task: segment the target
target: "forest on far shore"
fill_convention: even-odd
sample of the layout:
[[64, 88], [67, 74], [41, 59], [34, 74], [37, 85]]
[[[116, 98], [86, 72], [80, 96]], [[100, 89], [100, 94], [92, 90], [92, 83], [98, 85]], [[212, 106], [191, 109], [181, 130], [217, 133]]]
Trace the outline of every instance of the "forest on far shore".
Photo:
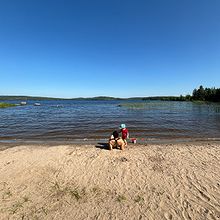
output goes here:
[[0, 100], [4, 101], [5, 100], [12, 100], [23, 101], [34, 100], [38, 101], [45, 100], [150, 100], [171, 101], [199, 101], [216, 102], [220, 102], [220, 88], [214, 88], [216, 87], [210, 88], [205, 88], [201, 85], [198, 89], [194, 89], [192, 92], [192, 95], [188, 95], [184, 96], [183, 95], [177, 96], [161, 96], [145, 97], [141, 97], [121, 98], [105, 96], [102, 96], [87, 98], [82, 97], [78, 98], [71, 98], [67, 99], [63, 98], [41, 97], [25, 96], [0, 96]]
[[203, 86], [200, 86], [199, 89], [194, 89], [192, 95], [192, 100], [208, 101], [215, 102], [220, 102], [220, 88], [203, 88]]
[[201, 85], [198, 89], [194, 89], [191, 95], [181, 96], [183, 95], [177, 96], [167, 96], [149, 97], [143, 98], [143, 100], [154, 100], [171, 101], [201, 101], [216, 102], [220, 102], [220, 88], [214, 88], [216, 87], [210, 88], [205, 88]]

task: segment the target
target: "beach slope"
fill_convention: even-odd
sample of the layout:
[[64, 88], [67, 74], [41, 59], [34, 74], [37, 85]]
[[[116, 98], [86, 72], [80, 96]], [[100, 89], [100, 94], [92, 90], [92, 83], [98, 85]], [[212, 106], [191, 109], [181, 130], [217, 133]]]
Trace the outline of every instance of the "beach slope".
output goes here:
[[220, 143], [211, 143], [140, 145], [132, 145], [124, 151], [117, 150], [109, 151], [102, 145], [96, 146], [92, 145], [34, 146], [27, 145], [17, 146], [0, 151], [0, 219], [101, 219], [200, 219], [220, 219]]

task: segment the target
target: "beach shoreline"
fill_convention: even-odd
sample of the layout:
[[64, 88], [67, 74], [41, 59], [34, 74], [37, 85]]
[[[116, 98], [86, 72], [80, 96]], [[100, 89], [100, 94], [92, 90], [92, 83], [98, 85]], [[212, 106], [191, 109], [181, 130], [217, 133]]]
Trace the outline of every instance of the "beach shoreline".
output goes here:
[[[48, 147], [55, 146], [64, 146], [62, 145], [69, 146], [75, 145], [80, 146], [103, 146], [108, 144], [108, 138], [104, 138], [106, 139], [84, 139], [62, 140], [47, 140], [21, 139], [0, 139], [0, 151], [11, 147], [22, 146], [44, 146]], [[167, 145], [178, 144], [176, 145], [183, 144], [190, 144], [194, 145], [201, 144], [220, 144], [220, 138], [193, 138], [177, 139], [173, 138], [161, 139], [149, 139], [145, 140], [137, 139], [137, 143], [132, 143], [131, 139], [126, 140], [128, 143], [130, 147], [150, 145]]]
[[123, 151], [116, 149], [108, 151], [106, 143], [98, 144], [60, 144], [56, 143], [50, 144], [0, 143], [0, 219], [153, 219], [220, 219], [220, 213], [220, 143], [216, 141], [203, 142], [140, 144], [131, 144]]

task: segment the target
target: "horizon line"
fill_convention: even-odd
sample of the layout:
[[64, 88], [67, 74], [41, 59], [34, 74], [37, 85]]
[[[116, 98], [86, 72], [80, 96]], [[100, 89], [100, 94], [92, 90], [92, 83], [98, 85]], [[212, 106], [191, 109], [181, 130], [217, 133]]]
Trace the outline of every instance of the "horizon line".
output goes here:
[[0, 95], [0, 97], [25, 97], [29, 98], [27, 97], [34, 98], [40, 98], [57, 99], [88, 99], [101, 98], [105, 98], [122, 99], [129, 99], [142, 98], [165, 97], [174, 97], [187, 96], [185, 95], [162, 95], [146, 96], [138, 96], [124, 97], [120, 97], [108, 96], [102, 95], [98, 96], [86, 97], [78, 96], [80, 97], [67, 97], [69, 98], [65, 97], [66, 98], [62, 97], [58, 97], [46, 96], [27, 95]]

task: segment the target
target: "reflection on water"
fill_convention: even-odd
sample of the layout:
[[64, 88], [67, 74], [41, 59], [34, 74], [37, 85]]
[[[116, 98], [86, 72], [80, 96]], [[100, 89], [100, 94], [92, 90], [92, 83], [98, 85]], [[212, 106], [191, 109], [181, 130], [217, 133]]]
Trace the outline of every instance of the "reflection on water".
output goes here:
[[127, 124], [130, 132], [130, 137], [135, 137], [144, 140], [176, 139], [199, 138], [203, 139], [212, 138], [220, 138], [220, 105], [214, 104], [198, 104], [190, 102], [175, 102], [149, 101], [145, 102], [139, 101], [139, 103], [130, 101], [66, 101], [41, 101], [41, 106], [34, 106], [34, 101], [29, 101], [27, 105], [4, 109], [0, 109], [0, 140], [12, 140], [16, 139], [25, 140], [58, 140], [93, 139], [103, 139], [108, 138], [111, 132], [119, 127], [121, 123]]

